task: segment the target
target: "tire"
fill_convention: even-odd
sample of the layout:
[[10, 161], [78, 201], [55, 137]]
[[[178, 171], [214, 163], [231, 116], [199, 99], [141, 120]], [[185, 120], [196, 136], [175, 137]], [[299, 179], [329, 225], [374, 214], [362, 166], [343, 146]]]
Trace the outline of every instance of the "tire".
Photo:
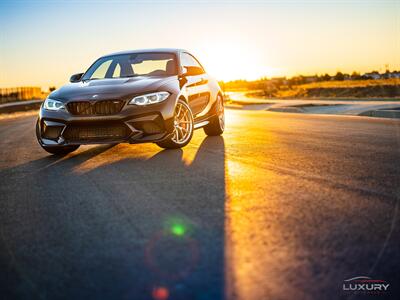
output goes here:
[[40, 135], [39, 130], [39, 120], [37, 120], [36, 127], [36, 136], [39, 144], [43, 149], [49, 153], [57, 155], [64, 155], [74, 151], [79, 148], [80, 145], [59, 146], [45, 146], [42, 144]]
[[175, 109], [174, 122], [174, 128], [173, 135], [167, 139], [156, 143], [159, 147], [167, 149], [176, 149], [181, 148], [188, 144], [192, 138], [194, 129], [194, 124], [192, 112], [190, 108], [186, 102], [180, 99], [177, 102]]
[[203, 128], [206, 135], [211, 136], [216, 136], [220, 135], [224, 132], [225, 126], [224, 105], [222, 96], [218, 94], [215, 107], [215, 116], [214, 116], [210, 119], [210, 123], [208, 124]]

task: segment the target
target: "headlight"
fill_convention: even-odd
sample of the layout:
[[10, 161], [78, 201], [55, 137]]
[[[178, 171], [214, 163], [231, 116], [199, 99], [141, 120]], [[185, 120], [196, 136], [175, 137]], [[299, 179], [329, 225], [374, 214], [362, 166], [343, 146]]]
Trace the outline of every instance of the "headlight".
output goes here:
[[155, 93], [147, 94], [135, 97], [128, 103], [130, 104], [141, 105], [145, 105], [162, 102], [163, 101], [168, 98], [168, 96], [171, 94], [167, 92], [157, 92]]
[[48, 110], [55, 111], [59, 111], [57, 110], [63, 109], [65, 108], [63, 103], [59, 101], [48, 98], [47, 98], [44, 103], [44, 108]]

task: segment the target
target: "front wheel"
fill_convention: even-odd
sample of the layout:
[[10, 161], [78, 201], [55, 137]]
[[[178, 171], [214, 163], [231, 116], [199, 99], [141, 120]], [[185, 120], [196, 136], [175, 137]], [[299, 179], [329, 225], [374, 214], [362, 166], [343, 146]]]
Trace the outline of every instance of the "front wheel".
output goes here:
[[169, 138], [160, 142], [155, 143], [159, 146], [166, 149], [175, 149], [183, 147], [189, 143], [193, 135], [194, 126], [193, 117], [191, 110], [187, 103], [180, 99], [176, 103], [174, 118], [174, 128], [173, 135]]
[[221, 95], [218, 95], [217, 98], [216, 102], [215, 109], [216, 114], [210, 119], [210, 123], [205, 126], [204, 128], [204, 132], [209, 136], [216, 136], [221, 135], [224, 131], [225, 126], [224, 105], [223, 99]]

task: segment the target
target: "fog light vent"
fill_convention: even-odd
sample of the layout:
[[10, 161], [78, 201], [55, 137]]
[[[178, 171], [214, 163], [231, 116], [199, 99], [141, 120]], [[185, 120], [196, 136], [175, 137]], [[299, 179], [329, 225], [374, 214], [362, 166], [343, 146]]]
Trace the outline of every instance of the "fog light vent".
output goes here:
[[62, 126], [48, 126], [44, 125], [43, 128], [43, 137], [49, 139], [57, 139], [60, 135], [63, 128]]

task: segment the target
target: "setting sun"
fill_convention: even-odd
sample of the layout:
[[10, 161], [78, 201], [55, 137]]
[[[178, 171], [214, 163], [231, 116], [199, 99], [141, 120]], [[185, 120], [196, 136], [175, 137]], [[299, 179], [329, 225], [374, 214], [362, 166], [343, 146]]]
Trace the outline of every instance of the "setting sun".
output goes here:
[[200, 49], [198, 55], [202, 60], [206, 69], [217, 78], [225, 81], [239, 79], [255, 80], [261, 77], [266, 77], [275, 76], [276, 72], [268, 67], [268, 59], [262, 55], [259, 50], [251, 46], [251, 41], [243, 41], [238, 39], [234, 42], [232, 41], [222, 42], [213, 44], [213, 47], [204, 47], [204, 49]]

